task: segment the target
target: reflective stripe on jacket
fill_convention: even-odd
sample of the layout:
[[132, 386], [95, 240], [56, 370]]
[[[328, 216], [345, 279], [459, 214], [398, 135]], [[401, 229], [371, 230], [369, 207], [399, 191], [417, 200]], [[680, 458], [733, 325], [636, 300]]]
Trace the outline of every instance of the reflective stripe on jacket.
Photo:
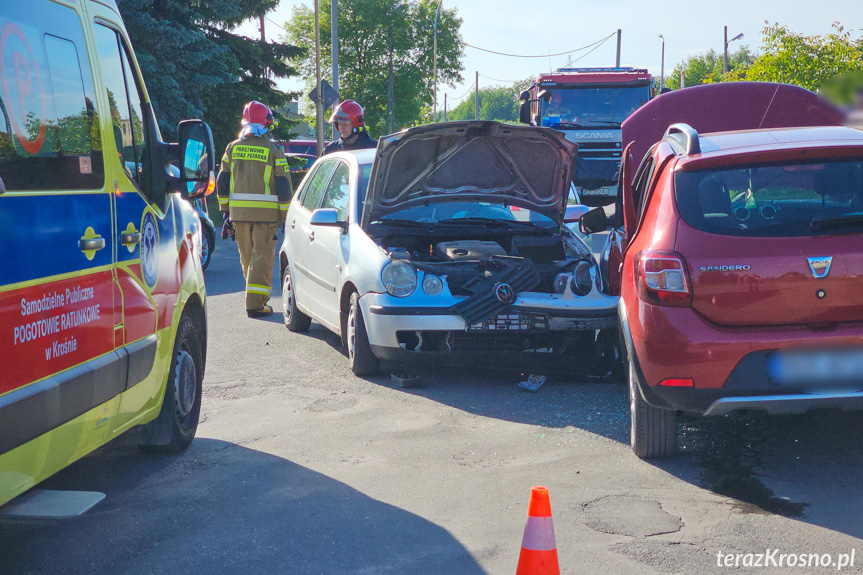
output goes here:
[[[290, 201], [291, 191], [287, 162], [284, 152], [278, 145], [263, 137], [251, 135], [243, 139], [239, 139], [229, 143], [222, 158], [221, 171], [230, 175], [230, 187], [226, 190], [218, 189], [218, 198], [221, 211], [228, 213], [233, 221], [244, 222], [276, 222], [284, 219]], [[287, 178], [288, 186], [277, 186], [277, 178]]]

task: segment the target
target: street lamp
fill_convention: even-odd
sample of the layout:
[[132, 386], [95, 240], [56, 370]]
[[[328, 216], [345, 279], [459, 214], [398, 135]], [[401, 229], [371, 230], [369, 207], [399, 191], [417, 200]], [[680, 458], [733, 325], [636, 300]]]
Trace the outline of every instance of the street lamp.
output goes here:
[[660, 34], [657, 36], [662, 39], [662, 46], [661, 69], [660, 91], [660, 95], [664, 87], [664, 64], [665, 42], [664, 35]]
[[435, 17], [433, 31], [433, 49], [434, 57], [433, 55], [434, 65], [434, 93], [433, 116], [434, 122], [437, 122], [437, 29], [438, 17], [442, 1], [443, 0], [439, 0], [435, 14]]
[[723, 74], [727, 74], [728, 68], [728, 47], [731, 42], [738, 40], [744, 37], [744, 33], [740, 33], [730, 40], [728, 40], [727, 26], [724, 26], [724, 51], [723, 70]]

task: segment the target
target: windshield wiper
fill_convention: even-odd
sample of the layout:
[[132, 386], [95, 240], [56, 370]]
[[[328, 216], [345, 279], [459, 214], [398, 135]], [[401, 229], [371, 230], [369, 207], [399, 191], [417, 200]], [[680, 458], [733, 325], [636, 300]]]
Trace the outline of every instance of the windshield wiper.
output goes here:
[[825, 229], [836, 229], [860, 226], [863, 225], [863, 213], [850, 214], [828, 218], [822, 217], [817, 217], [812, 219], [809, 226], [812, 231], [819, 231]]
[[616, 121], [596, 120], [591, 120], [592, 123], [599, 124], [605, 124], [614, 127], [619, 128], [621, 127], [621, 123]]
[[507, 226], [510, 224], [533, 227], [537, 227], [537, 223], [535, 222], [516, 220], [505, 220], [493, 218], [481, 217], [466, 217], [464, 218], [452, 218], [441, 220], [436, 223], [443, 224], [491, 224], [501, 226]]
[[385, 218], [372, 222], [372, 225], [378, 224], [405, 227], [427, 227], [435, 224], [431, 222], [420, 222], [413, 220]]

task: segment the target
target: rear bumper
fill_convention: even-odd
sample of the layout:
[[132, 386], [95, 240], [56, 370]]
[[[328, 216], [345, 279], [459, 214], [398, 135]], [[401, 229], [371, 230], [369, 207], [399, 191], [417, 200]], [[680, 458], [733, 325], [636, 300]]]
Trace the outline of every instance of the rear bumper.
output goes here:
[[[689, 310], [677, 308], [671, 314], [690, 313], [686, 322], [675, 322], [676, 357], [669, 357], [667, 353], [657, 354], [650, 341], [635, 339], [624, 306], [621, 302], [619, 312], [621, 331], [628, 355], [633, 360], [642, 397], [652, 406], [707, 415], [725, 415], [734, 411], [755, 410], [773, 414], [798, 414], [815, 409], [863, 410], [863, 390], [853, 389], [814, 391], [782, 387], [768, 378], [767, 359], [777, 349], [803, 343], [819, 346], [854, 345], [863, 348], [863, 325], [856, 324], [839, 328], [830, 332], [815, 332], [803, 329], [757, 329], [734, 330], [709, 325]], [[695, 387], [666, 387], [658, 384], [668, 378], [694, 378]], [[660, 329], [650, 329], [651, 339], [660, 342], [667, 333]], [[692, 339], [680, 340], [687, 327], [692, 327]]]

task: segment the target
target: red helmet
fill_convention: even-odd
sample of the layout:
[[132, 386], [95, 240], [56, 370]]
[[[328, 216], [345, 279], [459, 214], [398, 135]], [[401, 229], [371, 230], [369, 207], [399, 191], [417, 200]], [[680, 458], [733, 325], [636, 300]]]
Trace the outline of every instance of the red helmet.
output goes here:
[[352, 100], [345, 100], [338, 105], [333, 111], [329, 121], [331, 123], [341, 122], [350, 123], [352, 127], [352, 133], [357, 133], [366, 129], [364, 118], [364, 112], [361, 106], [356, 102]]
[[258, 101], [251, 101], [244, 107], [243, 114], [242, 125], [244, 126], [251, 123], [262, 125], [269, 128], [273, 126], [274, 122], [274, 117], [270, 109], [264, 104]]

